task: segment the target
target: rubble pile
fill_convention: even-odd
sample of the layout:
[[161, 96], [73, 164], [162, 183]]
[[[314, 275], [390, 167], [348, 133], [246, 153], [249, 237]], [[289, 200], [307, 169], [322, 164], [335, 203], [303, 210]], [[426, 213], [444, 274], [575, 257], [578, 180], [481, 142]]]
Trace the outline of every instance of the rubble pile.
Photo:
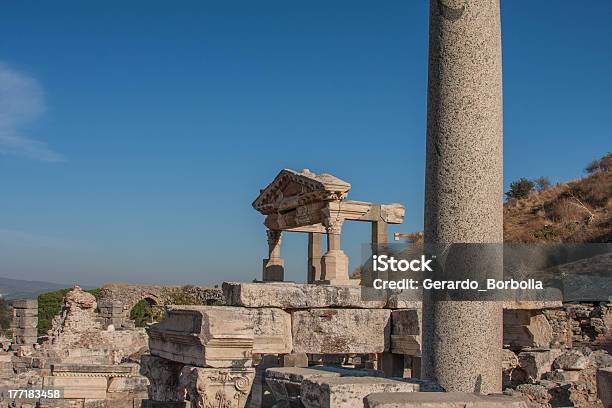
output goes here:
[[0, 352], [0, 388], [5, 387], [13, 389], [40, 388], [60, 388], [64, 390], [64, 401], [28, 401], [16, 406], [25, 408], [34, 407], [37, 402], [39, 406], [60, 407], [132, 407], [146, 397], [148, 380], [139, 374], [139, 364], [135, 362], [134, 355], [142, 354], [147, 347], [147, 337], [144, 328], [128, 330], [116, 330], [112, 327], [105, 328], [97, 312], [96, 298], [77, 286], [66, 294], [61, 312], [54, 318], [46, 340], [39, 344], [11, 344], [9, 349]]
[[[572, 406], [588, 408], [603, 408], [601, 387], [605, 388], [603, 372], [612, 366], [612, 356], [608, 353], [612, 333], [609, 329], [612, 315], [612, 309], [609, 304], [578, 304], [566, 304], [562, 307], [535, 312], [540, 317], [534, 319], [534, 312], [523, 318], [523, 337], [515, 334], [520, 330], [509, 328], [506, 320], [504, 330], [507, 347], [504, 351], [503, 377], [505, 393], [515, 396], [525, 396], [536, 407], [545, 407]], [[516, 315], [524, 312], [512, 311], [516, 322]], [[506, 336], [509, 332], [516, 335]], [[603, 379], [598, 381], [598, 376]]]

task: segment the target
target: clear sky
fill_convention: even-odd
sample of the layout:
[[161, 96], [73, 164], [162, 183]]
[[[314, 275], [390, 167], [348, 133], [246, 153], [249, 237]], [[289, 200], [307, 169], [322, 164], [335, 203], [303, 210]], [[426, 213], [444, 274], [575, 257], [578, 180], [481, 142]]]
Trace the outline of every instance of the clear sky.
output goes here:
[[[405, 225], [392, 231], [414, 232], [422, 228], [426, 107], [428, 2], [424, 1], [313, 0], [309, 1], [55, 1], [45, 2], [0, 0], [0, 276], [94, 285], [109, 281], [211, 284], [227, 280], [248, 280], [261, 276], [261, 261], [267, 249], [263, 219], [250, 205], [260, 190], [284, 167], [331, 173], [353, 184], [349, 199], [401, 203], [407, 207]], [[503, 0], [502, 7], [504, 58], [505, 184], [520, 177], [548, 176], [554, 182], [581, 176], [585, 164], [611, 150], [612, 86], [612, 2], [529, 1]], [[284, 237], [287, 279], [305, 280], [306, 236], [295, 234]], [[370, 232], [366, 224], [348, 223], [342, 242], [354, 268]]]

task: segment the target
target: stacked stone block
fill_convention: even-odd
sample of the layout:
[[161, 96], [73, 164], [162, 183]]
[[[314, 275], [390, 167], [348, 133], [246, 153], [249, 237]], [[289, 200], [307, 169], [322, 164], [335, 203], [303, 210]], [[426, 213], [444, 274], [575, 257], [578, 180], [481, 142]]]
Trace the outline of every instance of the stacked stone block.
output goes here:
[[[183, 407], [187, 400], [197, 407], [211, 400], [230, 408], [261, 408], [265, 393], [271, 392], [277, 400], [297, 401], [306, 406], [345, 407], [372, 393], [386, 390], [396, 392], [418, 391], [424, 384], [415, 379], [420, 374], [422, 327], [421, 302], [414, 299], [404, 299], [390, 294], [374, 297], [366, 296], [361, 287], [315, 284], [299, 284], [286, 282], [246, 283], [225, 282], [223, 288], [227, 306], [168, 306], [168, 318], [148, 329], [150, 355], [143, 356], [141, 363], [142, 374], [150, 379], [148, 407], [165, 406]], [[361, 375], [356, 367], [349, 375], [322, 371], [321, 365], [338, 367], [351, 360], [358, 361], [359, 368], [368, 367], [368, 375]], [[302, 389], [307, 377], [317, 378], [308, 383], [307, 391]], [[395, 377], [383, 381], [378, 376]], [[533, 327], [521, 320], [519, 324]], [[365, 377], [357, 380], [352, 377]]]
[[105, 328], [112, 325], [116, 328], [120, 327], [124, 324], [126, 320], [127, 314], [121, 301], [105, 300], [101, 300], [98, 302], [98, 306], [100, 317]]
[[38, 309], [38, 303], [37, 299], [19, 299], [13, 301], [13, 327], [14, 343], [21, 346], [33, 346], [37, 341]]
[[253, 354], [255, 333], [254, 324], [258, 322], [258, 332], [264, 334], [263, 338], [268, 339], [273, 332], [263, 320], [273, 315], [236, 307], [210, 306], [183, 306], [175, 309], [169, 309], [167, 318], [149, 329], [149, 347], [151, 356], [143, 356], [141, 363], [141, 373], [150, 379], [149, 400], [142, 406], [149, 407], [185, 407], [185, 397], [190, 401], [192, 406], [205, 406], [214, 402], [214, 406], [233, 408], [244, 408], [254, 380]]

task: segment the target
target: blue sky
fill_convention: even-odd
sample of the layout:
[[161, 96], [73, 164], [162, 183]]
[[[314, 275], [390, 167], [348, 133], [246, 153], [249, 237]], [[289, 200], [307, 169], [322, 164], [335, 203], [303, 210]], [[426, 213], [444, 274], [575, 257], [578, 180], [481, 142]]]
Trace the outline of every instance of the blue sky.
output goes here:
[[[427, 1], [229, 1], [225, 2], [95, 1], [14, 2], [0, 0], [0, 276], [92, 285], [110, 281], [213, 284], [225, 280], [249, 280], [259, 276], [266, 245], [263, 217], [249, 206], [260, 190], [284, 167], [331, 173], [352, 183], [350, 199], [403, 203], [407, 208], [405, 225], [391, 231], [417, 231], [422, 227], [427, 65]], [[556, 182], [578, 177], [588, 162], [611, 149], [612, 2], [502, 1], [504, 60], [505, 180], [544, 175]], [[306, 237], [295, 233], [283, 239], [288, 279], [305, 279]], [[346, 225], [342, 245], [355, 264], [370, 233], [366, 223]]]

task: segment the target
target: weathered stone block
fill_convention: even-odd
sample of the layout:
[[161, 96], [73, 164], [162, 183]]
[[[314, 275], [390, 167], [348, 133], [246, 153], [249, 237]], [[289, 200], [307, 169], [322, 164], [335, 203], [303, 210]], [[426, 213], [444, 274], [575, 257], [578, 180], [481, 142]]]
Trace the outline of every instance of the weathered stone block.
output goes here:
[[43, 379], [44, 386], [48, 388], [59, 388], [64, 390], [64, 398], [69, 399], [75, 399], [79, 398], [90, 399], [105, 399], [108, 382], [107, 377], [92, 377], [70, 376], [61, 376], [63, 377], [50, 376]]
[[289, 353], [291, 354], [286, 354], [282, 356], [282, 367], [308, 367], [309, 363], [309, 356], [305, 353]]
[[483, 395], [454, 392], [431, 392], [409, 393], [399, 392], [401, 393], [373, 393], [364, 398], [364, 407], [367, 408], [473, 408], [528, 408], [527, 403], [507, 396], [497, 395]]
[[153, 401], [170, 402], [180, 402], [184, 400], [184, 388], [181, 388], [180, 378], [181, 370], [185, 365], [154, 356], [144, 355], [141, 357], [140, 374], [144, 376], [149, 380], [150, 384], [148, 391], [149, 399]]
[[549, 347], [553, 337], [553, 330], [545, 315], [538, 311], [532, 310], [504, 310], [503, 320], [504, 338], [504, 344], [510, 345], [512, 349], [520, 349], [526, 347]]
[[604, 407], [612, 407], [612, 367], [598, 369], [596, 374], [597, 388], [597, 393], [598, 397], [603, 403]]
[[398, 354], [402, 354], [414, 356], [420, 356], [421, 350], [421, 315], [420, 310], [414, 309], [401, 309], [392, 311], [391, 316], [392, 327], [391, 328], [391, 352]]
[[133, 370], [131, 366], [110, 364], [72, 364], [61, 363], [57, 364], [52, 364], [51, 369], [54, 376], [63, 376], [67, 375], [69, 376], [73, 374], [80, 373], [89, 375], [113, 377], [114, 376], [126, 376], [132, 374]]
[[555, 369], [570, 370], [581, 370], [586, 369], [589, 365], [589, 358], [581, 353], [577, 351], [570, 351], [561, 355], [554, 360], [553, 366]]
[[302, 383], [305, 379], [328, 378], [345, 376], [362, 377], [368, 376], [371, 377], [375, 376], [378, 377], [383, 375], [381, 371], [362, 369], [351, 369], [327, 366], [318, 366], [309, 368], [295, 367], [280, 367], [270, 368], [266, 370], [266, 381], [277, 401], [285, 400], [290, 401], [297, 405], [300, 397]]
[[134, 376], [130, 377], [113, 377], [109, 379], [107, 391], [109, 393], [123, 393], [132, 392], [130, 393], [146, 392], [149, 384], [149, 382], [147, 378], [143, 376]]
[[302, 381], [306, 378], [333, 377], [340, 377], [340, 373], [315, 369], [299, 367], [283, 367], [281, 368], [271, 368], [266, 371], [266, 381], [277, 401], [289, 401], [295, 403], [299, 401]]
[[16, 317], [25, 317], [38, 316], [38, 309], [13, 309], [13, 316]]
[[185, 389], [191, 403], [191, 407], [203, 407], [244, 408], [254, 380], [255, 374], [255, 368], [231, 368], [227, 369], [209, 368], [204, 368], [189, 366], [185, 366], [181, 373], [181, 384]]
[[[15, 343], [13, 346], [23, 345], [30, 346], [36, 343], [37, 343], [37, 336], [26, 336], [19, 334], [15, 333], [14, 339]], [[11, 347], [16, 351], [18, 349], [16, 348]]]
[[292, 312], [292, 325], [294, 352], [299, 352], [320, 354], [331, 353], [380, 353], [389, 350], [390, 340], [390, 310], [380, 309], [312, 309]]
[[549, 350], [522, 352], [518, 354], [519, 364], [522, 370], [533, 380], [540, 380], [543, 374], [552, 370], [552, 365], [556, 357], [557, 357], [563, 352], [557, 349], [553, 349]]
[[37, 309], [38, 307], [38, 300], [36, 299], [17, 299], [12, 301], [12, 305], [14, 309]]
[[357, 286], [341, 286], [310, 284], [301, 284], [285, 282], [247, 283], [223, 282], [223, 291], [227, 304], [232, 306], [255, 307], [274, 307], [286, 309], [326, 308], [331, 307], [362, 308], [385, 308], [386, 301], [385, 297], [380, 298], [380, 292], [372, 289], [372, 296], [365, 299], [362, 294], [362, 290], [368, 290]]
[[36, 316], [15, 316], [14, 319], [14, 323], [15, 327], [22, 328], [27, 328], [36, 327], [38, 323], [38, 317]]
[[270, 354], [281, 354], [290, 353], [292, 349], [291, 315], [283, 310], [275, 308], [258, 308], [248, 310], [254, 325], [254, 338], [253, 353]]
[[150, 400], [143, 400], [142, 403], [141, 408], [188, 408], [188, 402], [169, 402]]
[[351, 408], [358, 407], [363, 405], [363, 399], [368, 395], [377, 392], [391, 393], [396, 392], [419, 392], [419, 384], [404, 381], [375, 377], [333, 377], [331, 378], [320, 378], [306, 379], [302, 382], [301, 393], [301, 401], [306, 408]]
[[14, 332], [16, 336], [29, 337], [37, 337], [38, 332], [36, 327], [28, 327], [24, 328], [16, 328]]
[[412, 290], [388, 290], [388, 298], [386, 307], [393, 309], [422, 309], [422, 291]]
[[150, 327], [149, 332], [149, 348], [152, 355], [188, 365], [203, 367], [250, 367], [252, 363], [252, 354], [254, 338], [252, 315], [247, 309], [235, 307], [217, 306], [178, 306], [169, 310], [167, 318], [161, 322]]

